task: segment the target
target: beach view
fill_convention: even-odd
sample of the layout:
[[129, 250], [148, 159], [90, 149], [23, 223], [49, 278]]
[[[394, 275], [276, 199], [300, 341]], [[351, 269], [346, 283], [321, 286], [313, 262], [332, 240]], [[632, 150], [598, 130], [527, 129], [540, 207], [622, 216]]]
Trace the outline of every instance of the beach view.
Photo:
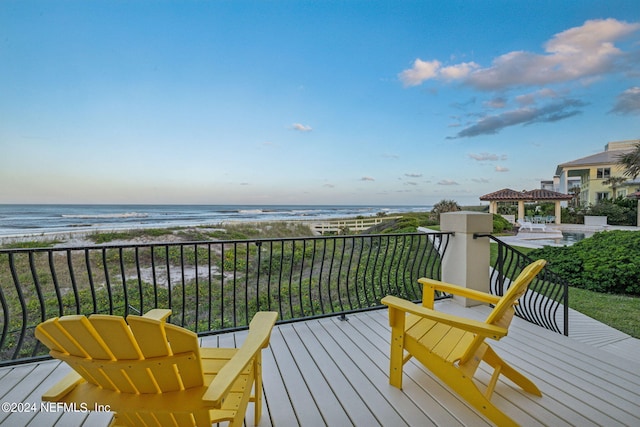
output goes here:
[[346, 425], [640, 425], [640, 47], [640, 11], [635, 2], [371, 1], [65, 1], [25, 0], [0, 2], [0, 426], [175, 425], [341, 426]]

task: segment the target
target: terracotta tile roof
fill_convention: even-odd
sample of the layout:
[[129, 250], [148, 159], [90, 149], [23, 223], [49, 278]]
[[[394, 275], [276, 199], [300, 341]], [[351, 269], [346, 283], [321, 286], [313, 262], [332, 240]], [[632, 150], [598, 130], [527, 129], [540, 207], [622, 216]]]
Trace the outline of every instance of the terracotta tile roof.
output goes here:
[[543, 200], [571, 200], [575, 196], [549, 190], [537, 189], [526, 192], [530, 199], [530, 200], [534, 200], [538, 201]]
[[514, 190], [507, 188], [501, 190], [481, 196], [480, 199], [484, 201], [491, 200], [489, 201], [498, 200], [505, 200], [503, 201], [512, 200], [528, 200], [528, 197], [526, 196], [526, 192], [522, 192]]
[[479, 200], [488, 201], [516, 201], [520, 200], [527, 201], [556, 200], [571, 200], [574, 196], [566, 194], [547, 190], [538, 189], [529, 191], [518, 191], [506, 188], [498, 191], [481, 196]]

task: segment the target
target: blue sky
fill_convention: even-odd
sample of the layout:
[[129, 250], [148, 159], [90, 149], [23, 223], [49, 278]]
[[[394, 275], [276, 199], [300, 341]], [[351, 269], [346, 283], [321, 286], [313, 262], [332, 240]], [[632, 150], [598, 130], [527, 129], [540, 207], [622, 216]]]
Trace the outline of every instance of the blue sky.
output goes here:
[[478, 204], [478, 196], [504, 188], [537, 189], [541, 179], [551, 179], [557, 164], [602, 151], [606, 142], [640, 138], [640, 8], [635, 1], [241, 1], [0, 1], [0, 203], [121, 203], [429, 205], [446, 198], [465, 204]]

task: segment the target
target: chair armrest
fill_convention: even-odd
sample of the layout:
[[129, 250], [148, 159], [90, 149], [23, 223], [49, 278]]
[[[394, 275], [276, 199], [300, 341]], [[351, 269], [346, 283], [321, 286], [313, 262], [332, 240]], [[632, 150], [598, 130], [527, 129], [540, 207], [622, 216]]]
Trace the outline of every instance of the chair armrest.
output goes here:
[[76, 371], [71, 371], [64, 377], [43, 394], [41, 398], [44, 401], [59, 401], [70, 392], [79, 384], [85, 381]]
[[152, 319], [160, 321], [166, 321], [166, 320], [172, 313], [173, 312], [169, 309], [151, 309], [142, 316], [143, 317]]
[[430, 286], [437, 290], [476, 300], [491, 304], [497, 304], [501, 298], [500, 296], [496, 296], [491, 294], [475, 290], [436, 280], [427, 278], [420, 278], [418, 282], [426, 286]]
[[393, 296], [387, 296], [382, 299], [382, 304], [386, 305], [391, 309], [395, 309], [406, 313], [410, 313], [415, 315], [442, 323], [467, 331], [495, 339], [501, 338], [507, 335], [508, 329], [475, 320], [440, 312], [418, 305], [406, 300]]
[[219, 408], [236, 380], [253, 360], [262, 349], [267, 346], [270, 338], [271, 331], [278, 317], [278, 312], [258, 312], [253, 318], [250, 324], [249, 332], [245, 340], [234, 356], [223, 366], [215, 377], [202, 397], [202, 400], [211, 403], [214, 407]]

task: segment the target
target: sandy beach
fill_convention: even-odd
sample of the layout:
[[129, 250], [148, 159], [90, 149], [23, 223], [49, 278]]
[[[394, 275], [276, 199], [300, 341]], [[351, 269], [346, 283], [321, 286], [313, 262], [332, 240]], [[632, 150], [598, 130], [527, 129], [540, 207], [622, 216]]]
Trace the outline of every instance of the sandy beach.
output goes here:
[[[157, 243], [170, 243], [188, 241], [192, 240], [187, 237], [196, 233], [203, 234], [217, 232], [223, 232], [240, 224], [257, 224], [259, 223], [236, 222], [225, 222], [227, 223], [217, 224], [210, 226], [186, 227], [178, 227], [174, 226], [166, 227], [140, 228], [115, 228], [111, 230], [93, 230], [54, 232], [31, 234], [0, 236], [0, 247], [11, 244], [31, 242], [37, 242], [48, 243], [55, 242], [52, 247], [71, 247], [105, 245], [140, 244]], [[129, 239], [117, 239], [101, 244], [96, 242], [90, 237], [97, 234], [120, 233], [126, 233], [131, 232], [133, 236]], [[144, 230], [156, 230], [160, 228], [165, 228], [168, 233], [159, 235], [151, 234], [144, 234]], [[288, 221], [280, 221], [284, 224]], [[141, 232], [143, 235], [136, 235]]]

